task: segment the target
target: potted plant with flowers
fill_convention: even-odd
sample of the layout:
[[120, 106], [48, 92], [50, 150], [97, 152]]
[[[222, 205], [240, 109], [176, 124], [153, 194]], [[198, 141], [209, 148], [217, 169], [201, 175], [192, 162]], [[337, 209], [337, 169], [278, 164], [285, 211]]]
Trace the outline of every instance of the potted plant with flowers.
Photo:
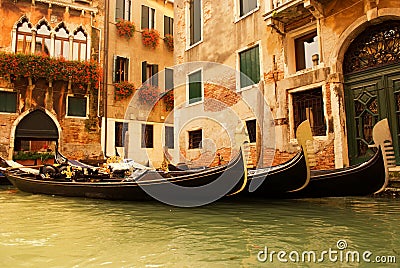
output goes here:
[[135, 26], [133, 22], [121, 19], [120, 18], [116, 24], [118, 34], [120, 37], [124, 37], [128, 39], [132, 38], [134, 34], [135, 30]]
[[138, 89], [139, 99], [140, 103], [147, 105], [154, 105], [158, 99], [159, 97], [159, 92], [158, 88], [152, 85], [148, 84], [144, 84]]
[[164, 39], [165, 45], [166, 43], [167, 48], [169, 51], [173, 51], [174, 49], [174, 43], [173, 36], [170, 34], [166, 34], [168, 35], [165, 35]]
[[127, 81], [122, 81], [124, 82], [116, 83], [114, 84], [115, 90], [114, 98], [115, 100], [119, 100], [124, 99], [132, 95], [135, 90], [134, 84]]
[[158, 46], [160, 37], [160, 35], [158, 31], [154, 29], [144, 29], [142, 32], [142, 42], [144, 46], [149, 47], [154, 49]]

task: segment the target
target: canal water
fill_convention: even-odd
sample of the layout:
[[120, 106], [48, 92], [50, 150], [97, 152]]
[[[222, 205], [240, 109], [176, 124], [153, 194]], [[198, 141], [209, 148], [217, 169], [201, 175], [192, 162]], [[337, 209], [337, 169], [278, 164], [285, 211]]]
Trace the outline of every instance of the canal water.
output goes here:
[[369, 198], [334, 198], [318, 199], [233, 202], [217, 202], [207, 206], [195, 208], [183, 208], [173, 207], [156, 202], [138, 203], [36, 195], [22, 193], [11, 187], [0, 187], [0, 267], [272, 267], [400, 267], [400, 200]]

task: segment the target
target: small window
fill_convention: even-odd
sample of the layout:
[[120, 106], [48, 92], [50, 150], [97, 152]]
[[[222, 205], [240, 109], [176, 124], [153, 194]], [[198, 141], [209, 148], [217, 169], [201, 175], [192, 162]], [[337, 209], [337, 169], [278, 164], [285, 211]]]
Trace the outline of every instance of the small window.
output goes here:
[[189, 75], [189, 91], [188, 95], [189, 99], [189, 104], [195, 103], [201, 101], [202, 101], [202, 74], [201, 70], [199, 70]]
[[256, 120], [254, 119], [252, 120], [247, 120], [246, 123], [247, 130], [249, 135], [249, 139], [250, 143], [255, 143], [256, 141], [257, 134], [256, 129]]
[[173, 35], [173, 18], [166, 16], [164, 16], [164, 36], [168, 34]]
[[166, 126], [165, 129], [165, 146], [170, 149], [174, 149], [174, 128], [172, 127]]
[[154, 29], [155, 27], [155, 9], [142, 5], [142, 10], [141, 25], [141, 29]]
[[259, 51], [259, 47], [257, 44], [257, 46], [239, 53], [240, 63], [239, 61], [240, 67], [240, 88], [244, 88], [251, 85], [258, 83], [260, 80], [260, 72]]
[[257, 8], [258, 6], [257, 0], [239, 0], [240, 10], [240, 17], [241, 17], [249, 13], [253, 10]]
[[131, 0], [116, 0], [116, 1], [115, 20], [117, 21], [121, 19], [130, 21], [129, 20], [131, 19]]
[[142, 83], [145, 83], [147, 80], [151, 85], [155, 86], [158, 86], [158, 72], [159, 68], [157, 64], [150, 64], [145, 61], [143, 62], [142, 63]]
[[201, 41], [202, 37], [201, 12], [201, 0], [190, 0], [189, 5], [189, 29], [190, 35], [189, 42], [190, 40], [190, 45], [193, 45]]
[[128, 123], [119, 122], [115, 122], [115, 147], [124, 147], [125, 145], [125, 137], [126, 133], [128, 130]]
[[129, 65], [129, 59], [124, 57], [116, 56], [114, 58], [114, 83], [119, 83], [124, 81], [128, 81]]
[[0, 91], [0, 112], [7, 113], [16, 113], [17, 103], [17, 93], [15, 92]]
[[88, 101], [87, 97], [68, 96], [67, 101], [67, 116], [76, 117], [87, 117], [87, 109]]
[[295, 47], [296, 67], [296, 71], [299, 71], [308, 68], [312, 68], [313, 64], [313, 55], [318, 55], [318, 42], [317, 33], [316, 31], [311, 33], [295, 39]]
[[200, 129], [201, 130], [189, 131], [189, 149], [199, 149], [201, 148], [202, 136], [202, 130]]
[[324, 117], [323, 102], [322, 92], [322, 88], [316, 88], [318, 89], [309, 90], [302, 92], [292, 94], [293, 105], [294, 123], [294, 130], [296, 131], [297, 127], [305, 120], [309, 120], [311, 126], [312, 132], [314, 136], [322, 136], [326, 135], [326, 126]]
[[153, 148], [153, 139], [154, 129], [153, 125], [142, 125], [142, 140], [141, 147], [144, 148]]

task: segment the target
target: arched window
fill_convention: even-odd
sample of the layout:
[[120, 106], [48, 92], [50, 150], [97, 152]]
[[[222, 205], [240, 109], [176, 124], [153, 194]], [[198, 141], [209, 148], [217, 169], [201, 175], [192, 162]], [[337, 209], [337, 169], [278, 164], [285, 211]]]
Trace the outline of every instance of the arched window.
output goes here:
[[32, 31], [31, 26], [27, 18], [25, 18], [17, 25], [16, 36], [16, 52], [19, 53], [28, 54], [31, 52], [32, 36]]
[[50, 28], [47, 24], [47, 23], [43, 21], [37, 27], [36, 41], [35, 48], [35, 53], [41, 54], [50, 55], [51, 38], [50, 35]]
[[81, 60], [79, 61], [87, 60], [87, 36], [81, 26], [74, 32], [73, 47], [73, 60]]
[[63, 23], [62, 23], [56, 28], [55, 41], [55, 57], [58, 58], [62, 57], [66, 59], [69, 59], [69, 47], [70, 49], [69, 40], [69, 31], [68, 31]]

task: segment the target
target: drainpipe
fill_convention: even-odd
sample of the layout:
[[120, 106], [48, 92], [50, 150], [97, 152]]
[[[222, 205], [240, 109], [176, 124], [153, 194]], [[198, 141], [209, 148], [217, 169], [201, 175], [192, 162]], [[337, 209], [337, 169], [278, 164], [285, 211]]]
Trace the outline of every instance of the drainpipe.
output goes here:
[[108, 93], [108, 61], [109, 33], [109, 1], [105, 1], [105, 11], [104, 32], [104, 55], [103, 76], [103, 91], [104, 119], [105, 117], [104, 126], [104, 157], [106, 157], [107, 153], [107, 131], [108, 133], [107, 124], [108, 126], [107, 119], [107, 113], [108, 99], [107, 101]]

